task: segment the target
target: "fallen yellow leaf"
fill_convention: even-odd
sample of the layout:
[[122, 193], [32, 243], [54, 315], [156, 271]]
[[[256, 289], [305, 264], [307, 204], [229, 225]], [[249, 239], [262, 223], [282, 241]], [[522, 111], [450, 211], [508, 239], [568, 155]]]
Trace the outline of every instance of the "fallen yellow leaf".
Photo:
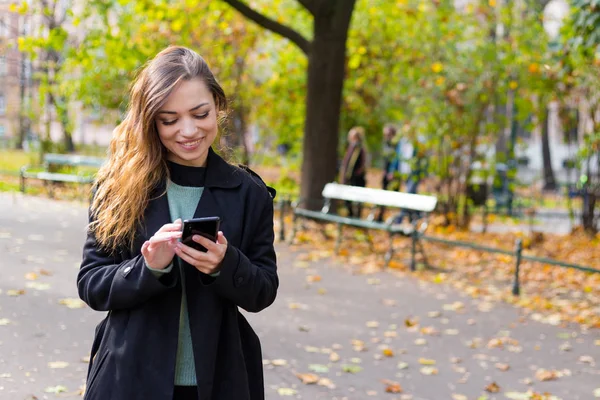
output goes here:
[[318, 382], [319, 381], [319, 377], [315, 374], [309, 373], [303, 373], [305, 374], [300, 373], [296, 373], [296, 376], [305, 384], [314, 384]]
[[394, 352], [391, 349], [387, 348], [385, 349], [384, 349], [382, 353], [383, 353], [384, 356], [388, 357], [392, 357], [394, 356]]
[[48, 363], [48, 367], [52, 369], [61, 369], [65, 368], [70, 364], [67, 362], [61, 361], [58, 361], [54, 362], [50, 362]]
[[30, 280], [36, 280], [38, 279], [38, 275], [37, 274], [33, 272], [30, 272], [25, 274], [25, 279]]

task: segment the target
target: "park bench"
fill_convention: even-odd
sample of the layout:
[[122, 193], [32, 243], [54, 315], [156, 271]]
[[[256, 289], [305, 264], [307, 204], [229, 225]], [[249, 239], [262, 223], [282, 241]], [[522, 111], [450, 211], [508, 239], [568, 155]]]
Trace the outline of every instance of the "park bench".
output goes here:
[[26, 179], [35, 179], [50, 183], [49, 190], [50, 197], [53, 195], [52, 184], [57, 182], [66, 183], [73, 183], [81, 185], [92, 184], [94, 181], [94, 172], [87, 170], [81, 170], [82, 167], [90, 167], [96, 170], [104, 163], [105, 158], [78, 155], [46, 153], [43, 158], [43, 170], [39, 172], [39, 169], [28, 165], [21, 167], [20, 172], [20, 191], [25, 193]]
[[[334, 183], [327, 183], [323, 190], [324, 206], [319, 210], [315, 211], [308, 208], [302, 207], [303, 201], [298, 201], [293, 206], [293, 230], [290, 241], [293, 242], [297, 232], [299, 219], [303, 218], [333, 223], [337, 224], [338, 232], [334, 251], [338, 252], [342, 236], [342, 227], [345, 225], [368, 230], [380, 230], [389, 233], [389, 246], [385, 256], [386, 266], [394, 254], [393, 241], [393, 236], [398, 235], [412, 236], [413, 240], [413, 253], [418, 242], [419, 235], [423, 234], [427, 227], [427, 217], [436, 208], [437, 198], [432, 196], [406, 193], [384, 190], [351, 186]], [[372, 211], [366, 219], [343, 216], [331, 212], [332, 201], [348, 201], [373, 206]], [[398, 209], [398, 213], [383, 222], [376, 221], [374, 217], [376, 210], [381, 206]], [[409, 225], [394, 223], [395, 218], [403, 211], [407, 213], [411, 221]]]

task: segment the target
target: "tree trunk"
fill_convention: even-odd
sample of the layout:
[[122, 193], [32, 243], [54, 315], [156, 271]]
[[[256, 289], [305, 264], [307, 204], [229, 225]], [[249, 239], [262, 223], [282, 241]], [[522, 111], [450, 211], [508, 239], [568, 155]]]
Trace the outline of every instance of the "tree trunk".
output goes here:
[[355, 0], [337, 1], [334, 6], [322, 6], [314, 16], [314, 38], [310, 46], [308, 69], [307, 97], [303, 147], [303, 159], [301, 171], [301, 197], [307, 200], [306, 206], [311, 208], [320, 207], [313, 199], [321, 199], [321, 193], [325, 184], [336, 180], [339, 137], [339, 123], [345, 68], [347, 34], [354, 6]]
[[71, 125], [69, 120], [69, 116], [68, 103], [66, 99], [61, 97], [57, 98], [54, 95], [50, 94], [50, 102], [56, 111], [57, 116], [61, 125], [63, 133], [63, 141], [64, 151], [68, 153], [72, 153], [76, 150], [72, 139], [72, 130]]
[[582, 224], [585, 231], [593, 235], [597, 233], [595, 210], [596, 202], [597, 198], [594, 192], [589, 190], [589, 188], [584, 188], [584, 197], [582, 215]]
[[542, 128], [542, 147], [543, 167], [543, 171], [544, 183], [543, 190], [556, 190], [557, 186], [552, 166], [549, 139], [549, 111], [548, 107], [546, 107], [544, 120]]
[[25, 65], [26, 61], [25, 54], [21, 53], [20, 61], [19, 84], [19, 118], [18, 139], [15, 147], [19, 150], [23, 150], [23, 143], [26, 137], [26, 133], [29, 128], [28, 124], [26, 122], [25, 97], [25, 87], [26, 83], [25, 76]]

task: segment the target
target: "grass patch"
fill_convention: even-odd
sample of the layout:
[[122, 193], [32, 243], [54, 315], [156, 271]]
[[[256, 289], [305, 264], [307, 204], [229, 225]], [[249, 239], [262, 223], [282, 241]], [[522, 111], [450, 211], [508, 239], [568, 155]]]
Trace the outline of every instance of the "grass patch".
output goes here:
[[0, 192], [9, 192], [18, 191], [20, 190], [18, 181], [17, 183], [8, 181], [0, 180]]
[[21, 150], [5, 149], [0, 151], [0, 173], [4, 174], [13, 175], [18, 175], [21, 167], [25, 165], [32, 164], [36, 164], [38, 160], [38, 153], [27, 153]]

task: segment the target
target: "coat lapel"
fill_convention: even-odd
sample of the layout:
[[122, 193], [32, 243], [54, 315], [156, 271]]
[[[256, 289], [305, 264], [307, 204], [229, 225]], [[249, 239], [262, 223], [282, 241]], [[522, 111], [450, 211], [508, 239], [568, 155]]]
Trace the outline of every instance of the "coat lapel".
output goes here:
[[163, 183], [151, 194], [151, 199], [146, 210], [142, 226], [134, 246], [134, 250], [141, 251], [141, 248], [144, 242], [149, 239], [165, 224], [172, 222], [170, 214], [167, 196], [165, 189], [166, 185]]

